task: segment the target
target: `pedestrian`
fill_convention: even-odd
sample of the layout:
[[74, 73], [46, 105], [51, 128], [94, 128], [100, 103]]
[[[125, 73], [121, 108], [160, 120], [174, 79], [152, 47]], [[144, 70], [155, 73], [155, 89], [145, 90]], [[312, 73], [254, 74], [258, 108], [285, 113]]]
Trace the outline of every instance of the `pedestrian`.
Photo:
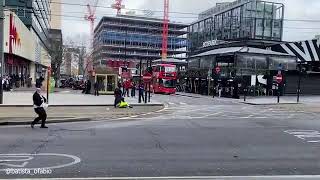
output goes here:
[[91, 82], [92, 81], [88, 80], [87, 81], [86, 94], [90, 94], [91, 92]]
[[135, 97], [136, 89], [136, 85], [134, 81], [132, 81], [132, 83], [131, 88], [132, 86], [131, 91], [131, 96], [132, 98]]
[[46, 108], [49, 106], [46, 104], [47, 100], [42, 94], [41, 96], [41, 89], [39, 88], [37, 88], [36, 91], [33, 96], [34, 109], [36, 113], [37, 115], [38, 113], [38, 117], [34, 119], [34, 120], [31, 124], [31, 128], [34, 128], [34, 125], [40, 121], [42, 119], [41, 128], [49, 128], [46, 126], [45, 125], [47, 117]]
[[143, 102], [145, 101], [144, 98], [144, 86], [142, 82], [139, 86], [139, 99], [142, 98]]
[[21, 75], [21, 87], [24, 87], [25, 85], [25, 77], [22, 73]]
[[100, 83], [96, 82], [94, 84], [94, 94], [95, 96], [99, 96], [99, 84]]
[[28, 75], [28, 80], [27, 78], [28, 82], [27, 84], [28, 88], [31, 88], [32, 84], [32, 79], [30, 75]]
[[221, 98], [222, 94], [222, 88], [219, 84], [218, 89], [219, 98]]
[[121, 102], [122, 96], [122, 92], [119, 87], [117, 87], [114, 92], [114, 98], [115, 96], [114, 105], [115, 109], [120, 102]]
[[125, 84], [126, 84], [126, 91], [127, 97], [131, 97], [129, 95], [131, 87], [131, 81], [129, 80], [127, 80]]
[[2, 79], [1, 86], [2, 84], [2, 88], [4, 91], [5, 87], [5, 83], [6, 81], [4, 76]]
[[124, 81], [122, 84], [123, 89], [123, 93], [122, 96], [125, 97], [127, 93], [126, 94], [127, 86], [126, 88], [127, 84], [126, 82], [128, 81]]

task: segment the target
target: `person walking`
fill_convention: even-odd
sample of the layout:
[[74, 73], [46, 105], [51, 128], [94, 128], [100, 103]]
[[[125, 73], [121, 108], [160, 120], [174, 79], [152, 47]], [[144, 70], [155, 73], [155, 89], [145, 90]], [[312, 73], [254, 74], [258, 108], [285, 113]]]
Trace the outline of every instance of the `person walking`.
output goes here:
[[139, 100], [141, 96], [143, 103], [145, 101], [144, 98], [144, 85], [142, 82], [139, 86]]
[[25, 77], [22, 73], [21, 75], [21, 79], [20, 77], [21, 83], [21, 87], [25, 87]]
[[127, 97], [130, 97], [129, 92], [130, 94], [131, 85], [132, 85], [130, 80], [127, 80], [126, 83], [126, 91]]
[[44, 96], [41, 95], [41, 89], [39, 88], [37, 88], [36, 91], [33, 96], [34, 110], [38, 116], [38, 117], [34, 119], [34, 120], [31, 124], [31, 128], [34, 128], [34, 125], [38, 123], [41, 119], [42, 121], [40, 129], [41, 128], [49, 128], [46, 126], [45, 125], [47, 117], [47, 114], [45, 109], [49, 106], [46, 104], [47, 100]]
[[132, 83], [131, 88], [132, 86], [131, 91], [131, 96], [132, 98], [135, 97], [136, 89], [136, 85], [134, 81], [132, 81]]
[[96, 82], [94, 84], [94, 94], [95, 96], [99, 96], [99, 84], [100, 83]]

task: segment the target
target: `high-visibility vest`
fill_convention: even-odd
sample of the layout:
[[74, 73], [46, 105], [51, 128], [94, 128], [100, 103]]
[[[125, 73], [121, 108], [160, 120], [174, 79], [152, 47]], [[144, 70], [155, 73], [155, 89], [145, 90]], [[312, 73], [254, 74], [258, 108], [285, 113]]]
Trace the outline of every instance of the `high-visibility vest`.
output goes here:
[[121, 101], [119, 104], [119, 108], [127, 108], [129, 105], [127, 102]]

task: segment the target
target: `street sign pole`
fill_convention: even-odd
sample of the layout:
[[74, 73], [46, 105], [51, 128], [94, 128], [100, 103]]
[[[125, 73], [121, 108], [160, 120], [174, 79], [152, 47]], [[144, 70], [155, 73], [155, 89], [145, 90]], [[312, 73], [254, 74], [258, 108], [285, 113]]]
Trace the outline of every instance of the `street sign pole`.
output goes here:
[[302, 69], [302, 65], [300, 61], [299, 66], [299, 77], [298, 82], [297, 97], [297, 103], [301, 102], [300, 101], [300, 97], [301, 87], [301, 81]]
[[[148, 95], [148, 101], [150, 104], [151, 100], [151, 80], [148, 84], [148, 92], [149, 90]], [[153, 67], [152, 66], [152, 62], [150, 60], [149, 62], [149, 68]]]
[[280, 90], [279, 85], [281, 84], [278, 84], [278, 90], [277, 103], [280, 103]]
[[3, 104], [3, 85], [2, 85], [4, 69], [4, 52], [3, 48], [4, 32], [4, 13], [3, 8], [4, 4], [4, 0], [0, 0], [0, 84], [0, 104]]
[[140, 73], [139, 71], [139, 84], [138, 89], [139, 91], [138, 92], [139, 94], [138, 103], [141, 103], [142, 102], [142, 98], [141, 98], [143, 94], [141, 94], [141, 90], [140, 90], [142, 83], [142, 75], [141, 77], [142, 73], [142, 60], [140, 60], [140, 64], [139, 67], [140, 65], [139, 69]]
[[51, 67], [48, 67], [47, 72], [48, 70], [47, 75], [47, 104], [49, 104], [49, 100], [50, 86], [50, 81], [51, 71]]

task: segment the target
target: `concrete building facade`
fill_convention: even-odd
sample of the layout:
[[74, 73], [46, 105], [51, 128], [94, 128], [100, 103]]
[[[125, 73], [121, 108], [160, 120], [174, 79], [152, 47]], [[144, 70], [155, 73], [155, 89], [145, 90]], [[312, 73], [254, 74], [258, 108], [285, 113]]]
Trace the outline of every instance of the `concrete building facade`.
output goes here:
[[35, 1], [37, 0], [12, 0], [8, 1], [5, 1], [5, 9], [7, 10], [5, 14], [4, 38], [5, 56], [5, 71], [7, 75], [14, 75], [22, 77], [26, 77], [30, 75], [34, 83], [36, 79], [41, 76], [45, 76], [47, 67], [49, 67], [51, 63], [49, 32], [50, 26], [50, 16], [51, 12], [50, 7], [49, 0]]
[[53, 0], [55, 1], [51, 1], [50, 5], [51, 9], [51, 22], [50, 20], [51, 29], [61, 29], [62, 25], [62, 19], [61, 21], [62, 17], [61, 15], [62, 13], [62, 9], [61, 0]]

